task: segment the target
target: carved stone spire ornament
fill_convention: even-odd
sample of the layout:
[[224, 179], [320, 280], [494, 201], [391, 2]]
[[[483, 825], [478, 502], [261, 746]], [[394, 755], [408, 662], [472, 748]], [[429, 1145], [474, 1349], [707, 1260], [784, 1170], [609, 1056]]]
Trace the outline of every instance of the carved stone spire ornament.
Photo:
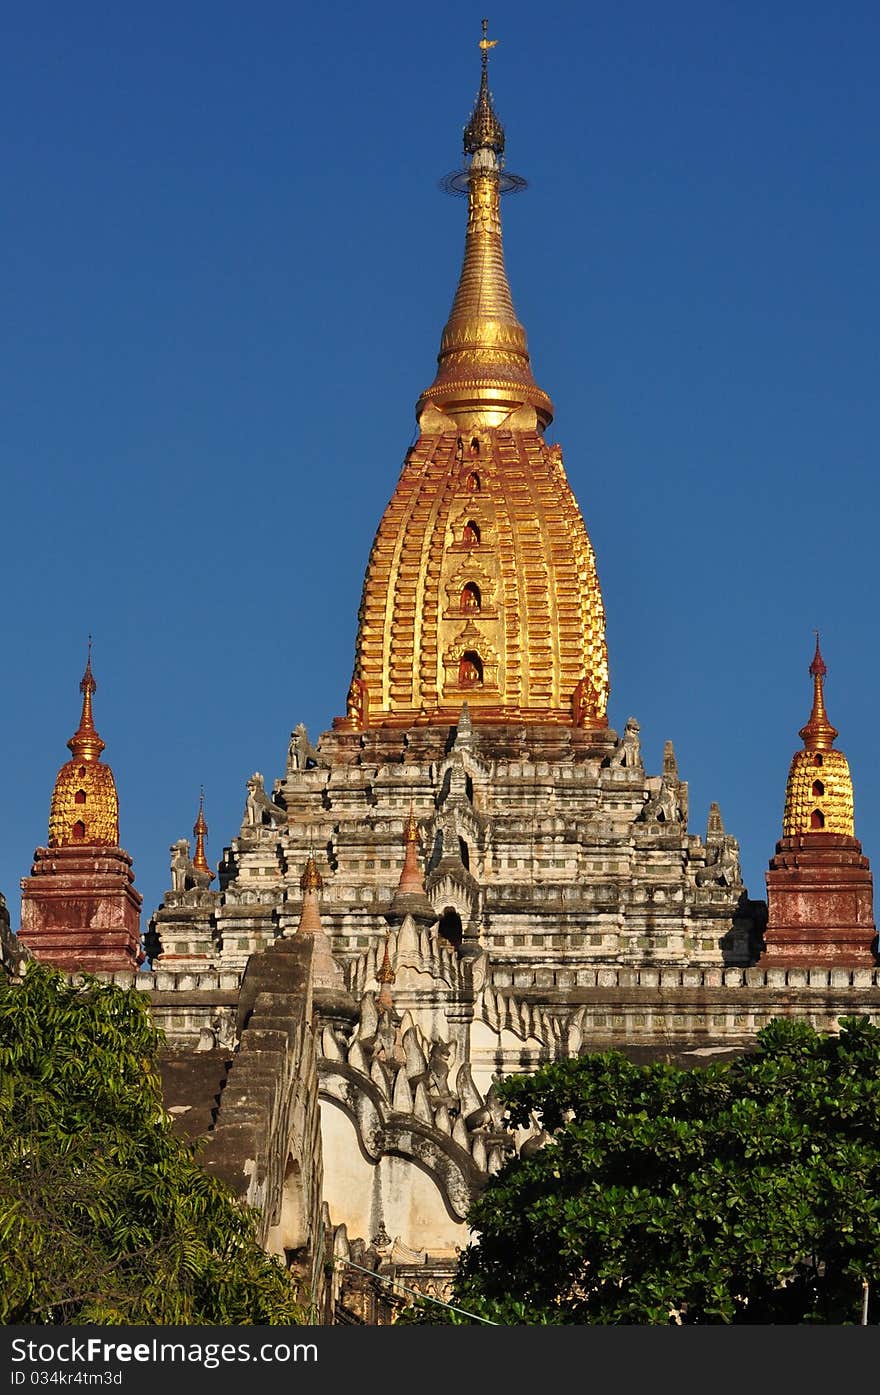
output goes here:
[[389, 955], [389, 939], [386, 935], [384, 946], [383, 959], [376, 975], [380, 988], [377, 1000], [377, 1006], [380, 1012], [391, 1011], [393, 1004], [391, 989], [396, 977]]
[[300, 882], [303, 900], [297, 934], [311, 936], [314, 944], [312, 966], [312, 981], [315, 989], [340, 991], [344, 990], [344, 977], [341, 967], [334, 958], [330, 941], [322, 926], [320, 910], [320, 897], [324, 883], [313, 855], [310, 851]]
[[390, 924], [400, 924], [406, 915], [411, 915], [418, 923], [431, 926], [437, 919], [437, 915], [425, 892], [424, 877], [419, 864], [419, 830], [412, 806], [404, 827], [404, 862], [397, 888], [385, 916]]
[[300, 880], [300, 885], [303, 895], [302, 907], [298, 929], [298, 933], [308, 933], [313, 934], [321, 930], [319, 902], [319, 894], [323, 888], [323, 880], [317, 868], [314, 856], [310, 853]]

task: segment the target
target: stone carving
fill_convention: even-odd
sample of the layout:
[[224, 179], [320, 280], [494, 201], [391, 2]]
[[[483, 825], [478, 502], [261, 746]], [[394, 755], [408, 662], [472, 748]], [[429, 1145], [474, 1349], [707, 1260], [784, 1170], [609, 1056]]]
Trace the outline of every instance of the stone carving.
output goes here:
[[190, 854], [189, 841], [185, 838], [181, 838], [170, 847], [171, 857], [171, 869], [172, 891], [177, 892], [184, 892], [191, 884], [191, 878], [193, 866]]
[[371, 1245], [376, 1251], [380, 1252], [391, 1248], [392, 1243], [391, 1239], [388, 1235], [383, 1222], [380, 1220], [376, 1231], [371, 1239]]
[[278, 827], [282, 819], [283, 812], [270, 798], [265, 791], [264, 778], [260, 772], [256, 772], [247, 780], [247, 794], [245, 810], [245, 824], [250, 827], [258, 827], [263, 826]]
[[673, 784], [665, 775], [661, 778], [658, 792], [648, 799], [640, 813], [640, 822], [675, 823], [683, 821], [683, 810], [678, 795], [677, 782]]
[[722, 817], [718, 803], [714, 801], [710, 804], [705, 842], [707, 846], [716, 845], [723, 840], [725, 833]]
[[419, 1085], [423, 1085], [433, 1108], [448, 1108], [458, 1105], [458, 1097], [450, 1088], [448, 1078], [453, 1048], [450, 1043], [440, 1040], [434, 1040], [428, 1050], [426, 1066], [424, 1071], [412, 1077], [409, 1083], [414, 1093]]
[[215, 1035], [217, 1044], [221, 1049], [232, 1051], [235, 1047], [237, 1042], [235, 1015], [235, 1009], [228, 1007], [219, 1007], [212, 1023], [212, 1029]]
[[580, 727], [587, 721], [596, 717], [599, 711], [600, 703], [595, 683], [591, 677], [587, 676], [580, 679], [574, 690], [571, 701], [572, 713], [572, 722], [575, 727]]
[[401, 1037], [400, 1020], [393, 1010], [382, 1010], [373, 1040], [373, 1059], [384, 1062], [393, 1068], [405, 1062], [406, 1056]]
[[670, 780], [678, 780], [678, 768], [672, 740], [667, 740], [664, 745], [663, 766], [663, 776]]
[[11, 931], [9, 914], [5, 897], [0, 892], [0, 969], [14, 979], [18, 978], [23, 972], [27, 963], [32, 957], [30, 950]]
[[305, 723], [298, 723], [291, 734], [288, 750], [287, 763], [287, 772], [317, 767], [320, 762], [317, 751], [310, 741]]
[[695, 881], [698, 886], [713, 885], [731, 887], [741, 885], [741, 874], [737, 839], [725, 835], [723, 841], [718, 847], [713, 861], [695, 874]]
[[641, 768], [642, 764], [640, 752], [640, 725], [633, 716], [627, 719], [623, 735], [618, 742], [614, 752], [610, 759], [610, 765], [629, 769]]
[[529, 1135], [522, 1143], [519, 1150], [520, 1157], [525, 1160], [533, 1156], [552, 1141], [550, 1134], [541, 1127], [535, 1115], [531, 1114], [531, 1131]]

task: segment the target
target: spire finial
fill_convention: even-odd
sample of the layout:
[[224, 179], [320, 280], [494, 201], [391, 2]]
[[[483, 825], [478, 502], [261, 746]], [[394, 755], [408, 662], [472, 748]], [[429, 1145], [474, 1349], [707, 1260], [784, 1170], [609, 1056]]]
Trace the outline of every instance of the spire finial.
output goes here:
[[488, 85], [488, 51], [497, 44], [498, 40], [488, 40], [488, 21], [485, 17], [482, 21], [482, 36], [479, 42], [481, 53], [481, 77], [479, 91], [470, 120], [464, 131], [464, 153], [473, 156], [479, 151], [493, 151], [496, 157], [502, 157], [505, 144], [504, 129], [494, 110]]
[[304, 870], [300, 878], [300, 886], [303, 897], [299, 923], [297, 933], [316, 935], [323, 933], [321, 924], [319, 900], [320, 894], [323, 889], [323, 878], [318, 870], [314, 854], [310, 851], [307, 858]]
[[533, 408], [542, 431], [553, 418], [552, 402], [535, 381], [531, 368], [525, 330], [516, 315], [504, 264], [500, 211], [500, 194], [524, 188], [526, 181], [502, 168], [506, 133], [494, 109], [488, 83], [488, 52], [498, 41], [487, 37], [488, 21], [484, 18], [481, 41], [481, 80], [475, 104], [463, 134], [467, 168], [448, 175], [441, 183], [447, 191], [468, 195], [468, 218], [463, 266], [450, 315], [442, 334], [436, 379], [421, 395], [415, 409], [418, 420], [431, 405], [466, 429], [476, 426], [497, 426], [520, 407]]
[[479, 46], [481, 50], [482, 69], [484, 74], [487, 74], [488, 62], [488, 51], [493, 47], [497, 45], [498, 40], [488, 40], [488, 19], [484, 17], [481, 22], [482, 30], [482, 36], [479, 42]]
[[204, 790], [203, 785], [200, 789], [200, 800], [198, 816], [193, 828], [193, 833], [196, 840], [196, 846], [193, 861], [193, 866], [196, 871], [208, 874], [208, 879], [213, 881], [213, 875], [206, 857], [205, 848], [205, 842], [208, 832], [208, 828], [204, 814]]
[[67, 744], [76, 760], [95, 761], [99, 759], [105, 745], [97, 733], [93, 718], [92, 699], [97, 689], [91, 666], [92, 637], [90, 633], [88, 637], [87, 664], [78, 688], [83, 696], [82, 712], [78, 729]]
[[824, 679], [828, 670], [821, 654], [819, 632], [817, 629], [815, 654], [808, 670], [814, 685], [812, 710], [808, 722], [799, 732], [806, 749], [815, 750], [826, 750], [831, 748], [838, 733], [828, 719], [824, 703]]
[[79, 686], [82, 693], [90, 698], [95, 692], [97, 686], [93, 677], [91, 667], [92, 645], [92, 635], [89, 633], [87, 647], [87, 662], [85, 671]]
[[405, 853], [396, 895], [414, 894], [420, 897], [425, 897], [423, 875], [419, 865], [420, 840], [419, 827], [411, 801], [409, 814], [404, 823], [403, 838]]

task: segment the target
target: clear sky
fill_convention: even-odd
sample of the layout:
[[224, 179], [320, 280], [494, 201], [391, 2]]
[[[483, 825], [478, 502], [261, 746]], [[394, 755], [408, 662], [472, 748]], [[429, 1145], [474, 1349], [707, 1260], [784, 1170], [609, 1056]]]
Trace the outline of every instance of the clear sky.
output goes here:
[[[304, 720], [313, 739], [345, 708], [363, 574], [374, 532], [413, 436], [415, 399], [431, 378], [462, 255], [465, 203], [439, 193], [437, 179], [461, 163], [461, 134], [478, 88], [480, 7], [213, 1], [147, 5], [45, 2], [6, 8], [0, 66], [4, 212], [0, 331], [5, 792], [0, 825], [0, 884], [18, 926], [20, 879], [46, 835], [51, 786], [78, 718], [87, 633], [94, 634], [95, 717], [120, 789], [122, 842], [132, 854], [146, 922], [168, 884], [168, 845], [191, 830], [204, 784], [212, 864], [240, 827], [248, 775], [281, 776], [291, 727]], [[854, 773], [857, 835], [880, 871], [877, 584], [880, 111], [880, 6], [756, 0], [524, 4], [490, 10], [491, 88], [507, 133], [507, 167], [529, 179], [529, 191], [504, 203], [507, 268], [538, 380], [557, 404], [549, 439], [558, 440], [593, 542], [607, 609], [613, 727], [638, 716], [648, 770], [657, 774], [668, 737], [690, 786], [691, 830], [702, 831], [711, 799], [741, 844], [745, 882], [756, 897], [779, 834], [788, 764], [810, 705], [809, 665], [817, 626], [828, 666], [827, 705]]]

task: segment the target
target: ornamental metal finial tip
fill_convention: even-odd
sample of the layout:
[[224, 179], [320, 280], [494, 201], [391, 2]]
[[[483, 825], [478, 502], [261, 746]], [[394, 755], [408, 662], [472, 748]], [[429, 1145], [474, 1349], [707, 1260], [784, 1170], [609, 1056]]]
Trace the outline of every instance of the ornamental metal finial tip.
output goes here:
[[92, 704], [92, 697], [98, 688], [91, 669], [91, 654], [92, 640], [89, 634], [88, 644], [87, 663], [79, 688], [83, 698], [82, 710], [78, 729], [67, 744], [76, 759], [87, 760], [98, 760], [106, 744], [99, 737], [94, 724]]
[[209, 880], [214, 880], [206, 857], [205, 848], [205, 843], [208, 832], [208, 828], [204, 814], [204, 788], [200, 787], [200, 799], [198, 816], [193, 828], [193, 833], [196, 840], [196, 845], [193, 863], [195, 870], [209, 875]]
[[92, 645], [92, 637], [90, 633], [88, 637], [87, 656], [87, 662], [83, 677], [80, 683], [80, 692], [85, 695], [88, 689], [91, 694], [95, 694], [97, 686], [93, 676], [91, 667]]
[[818, 631], [816, 631], [816, 647], [814, 656], [809, 668], [810, 675], [813, 679], [813, 702], [810, 717], [807, 723], [799, 732], [806, 748], [812, 750], [826, 750], [831, 748], [838, 732], [829, 721], [824, 704], [824, 680], [827, 670], [820, 648]]
[[533, 408], [542, 432], [553, 418], [552, 402], [535, 381], [530, 364], [526, 333], [515, 312], [504, 263], [500, 209], [500, 195], [526, 187], [524, 179], [503, 169], [504, 129], [495, 112], [489, 91], [486, 54], [497, 41], [486, 38], [484, 31], [480, 88], [470, 120], [464, 130], [465, 168], [447, 175], [440, 185], [447, 191], [468, 196], [468, 217], [463, 265], [450, 314], [442, 334], [436, 377], [417, 402], [416, 415], [418, 420], [432, 406], [464, 428], [498, 426], [520, 407]]
[[504, 129], [494, 110], [488, 86], [488, 51], [497, 44], [498, 40], [489, 40], [487, 36], [488, 21], [485, 17], [482, 21], [482, 37], [479, 42], [481, 53], [481, 80], [477, 99], [469, 122], [464, 131], [464, 152], [473, 155], [482, 150], [492, 150], [498, 158], [503, 154], [505, 143]]

